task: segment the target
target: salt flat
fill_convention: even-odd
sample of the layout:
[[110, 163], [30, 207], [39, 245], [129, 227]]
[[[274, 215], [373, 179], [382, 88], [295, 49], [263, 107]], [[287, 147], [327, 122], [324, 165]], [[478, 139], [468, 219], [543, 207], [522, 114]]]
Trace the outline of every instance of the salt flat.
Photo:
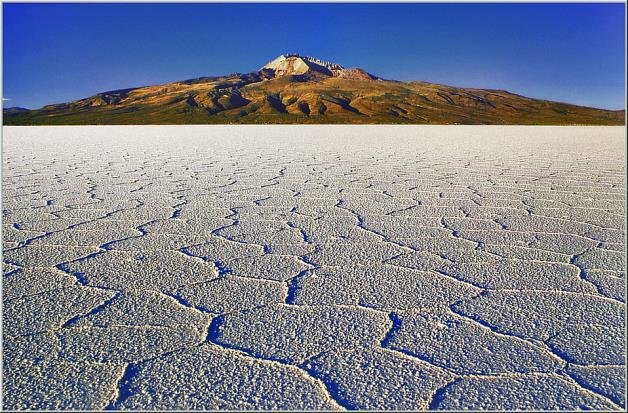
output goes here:
[[7, 127], [3, 129], [2, 201], [3, 217], [3, 396], [5, 409], [574, 409], [619, 410], [625, 406], [625, 328], [626, 230], [625, 139], [623, 127], [372, 126], [144, 126], [140, 127]]

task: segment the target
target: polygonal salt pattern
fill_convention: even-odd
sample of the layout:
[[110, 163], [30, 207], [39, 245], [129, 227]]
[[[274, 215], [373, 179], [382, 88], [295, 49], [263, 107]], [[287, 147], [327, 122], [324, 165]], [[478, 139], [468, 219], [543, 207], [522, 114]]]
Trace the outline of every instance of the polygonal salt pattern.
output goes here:
[[5, 409], [329, 410], [358, 409], [408, 410], [567, 409], [622, 410], [625, 406], [626, 194], [623, 128], [312, 126], [104, 127], [4, 128], [2, 188], [3, 222], [3, 400]]

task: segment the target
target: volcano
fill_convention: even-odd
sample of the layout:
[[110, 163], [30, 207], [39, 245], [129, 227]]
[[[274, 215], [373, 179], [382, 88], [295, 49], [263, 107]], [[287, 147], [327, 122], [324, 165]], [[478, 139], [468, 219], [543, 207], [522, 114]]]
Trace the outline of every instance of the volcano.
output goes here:
[[4, 125], [53, 125], [128, 124], [309, 124], [516, 124], [563, 125], [624, 125], [625, 111], [605, 110], [525, 97], [502, 90], [473, 88], [463, 88], [417, 81], [404, 82], [384, 79], [359, 68], [348, 68], [339, 64], [297, 54], [283, 54], [253, 72], [191, 79], [158, 85], [122, 89], [100, 93], [80, 100], [50, 105], [34, 110], [8, 108], [3, 111]]

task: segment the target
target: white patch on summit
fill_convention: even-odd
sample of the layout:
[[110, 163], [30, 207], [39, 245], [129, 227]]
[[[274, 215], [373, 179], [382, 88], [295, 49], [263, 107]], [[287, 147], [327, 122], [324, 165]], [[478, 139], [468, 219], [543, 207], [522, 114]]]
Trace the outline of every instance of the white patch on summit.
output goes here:
[[376, 80], [378, 78], [358, 68], [354, 68], [348, 69], [339, 64], [312, 57], [295, 54], [283, 54], [262, 67], [261, 70], [268, 69], [273, 70], [276, 77], [293, 75], [316, 74], [332, 77], [352, 78], [368, 80]]

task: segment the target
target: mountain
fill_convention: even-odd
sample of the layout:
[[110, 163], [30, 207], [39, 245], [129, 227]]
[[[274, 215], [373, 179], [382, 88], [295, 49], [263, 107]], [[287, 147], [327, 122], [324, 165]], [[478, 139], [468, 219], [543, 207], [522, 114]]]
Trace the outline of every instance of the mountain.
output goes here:
[[277, 57], [253, 73], [198, 78], [158, 85], [108, 91], [75, 101], [51, 105], [35, 110], [4, 109], [3, 116], [5, 125], [108, 124], [195, 124], [262, 123], [431, 124], [531, 124], [564, 125], [575, 124], [624, 125], [625, 111], [610, 111], [524, 97], [503, 90], [460, 88], [423, 82], [403, 82], [383, 79], [358, 68], [346, 68], [338, 64], [296, 54], [288, 54]]
[[8, 115], [22, 113], [31, 111], [29, 109], [20, 107], [8, 107], [10, 108], [5, 108], [3, 109], [3, 113], [5, 116]]

